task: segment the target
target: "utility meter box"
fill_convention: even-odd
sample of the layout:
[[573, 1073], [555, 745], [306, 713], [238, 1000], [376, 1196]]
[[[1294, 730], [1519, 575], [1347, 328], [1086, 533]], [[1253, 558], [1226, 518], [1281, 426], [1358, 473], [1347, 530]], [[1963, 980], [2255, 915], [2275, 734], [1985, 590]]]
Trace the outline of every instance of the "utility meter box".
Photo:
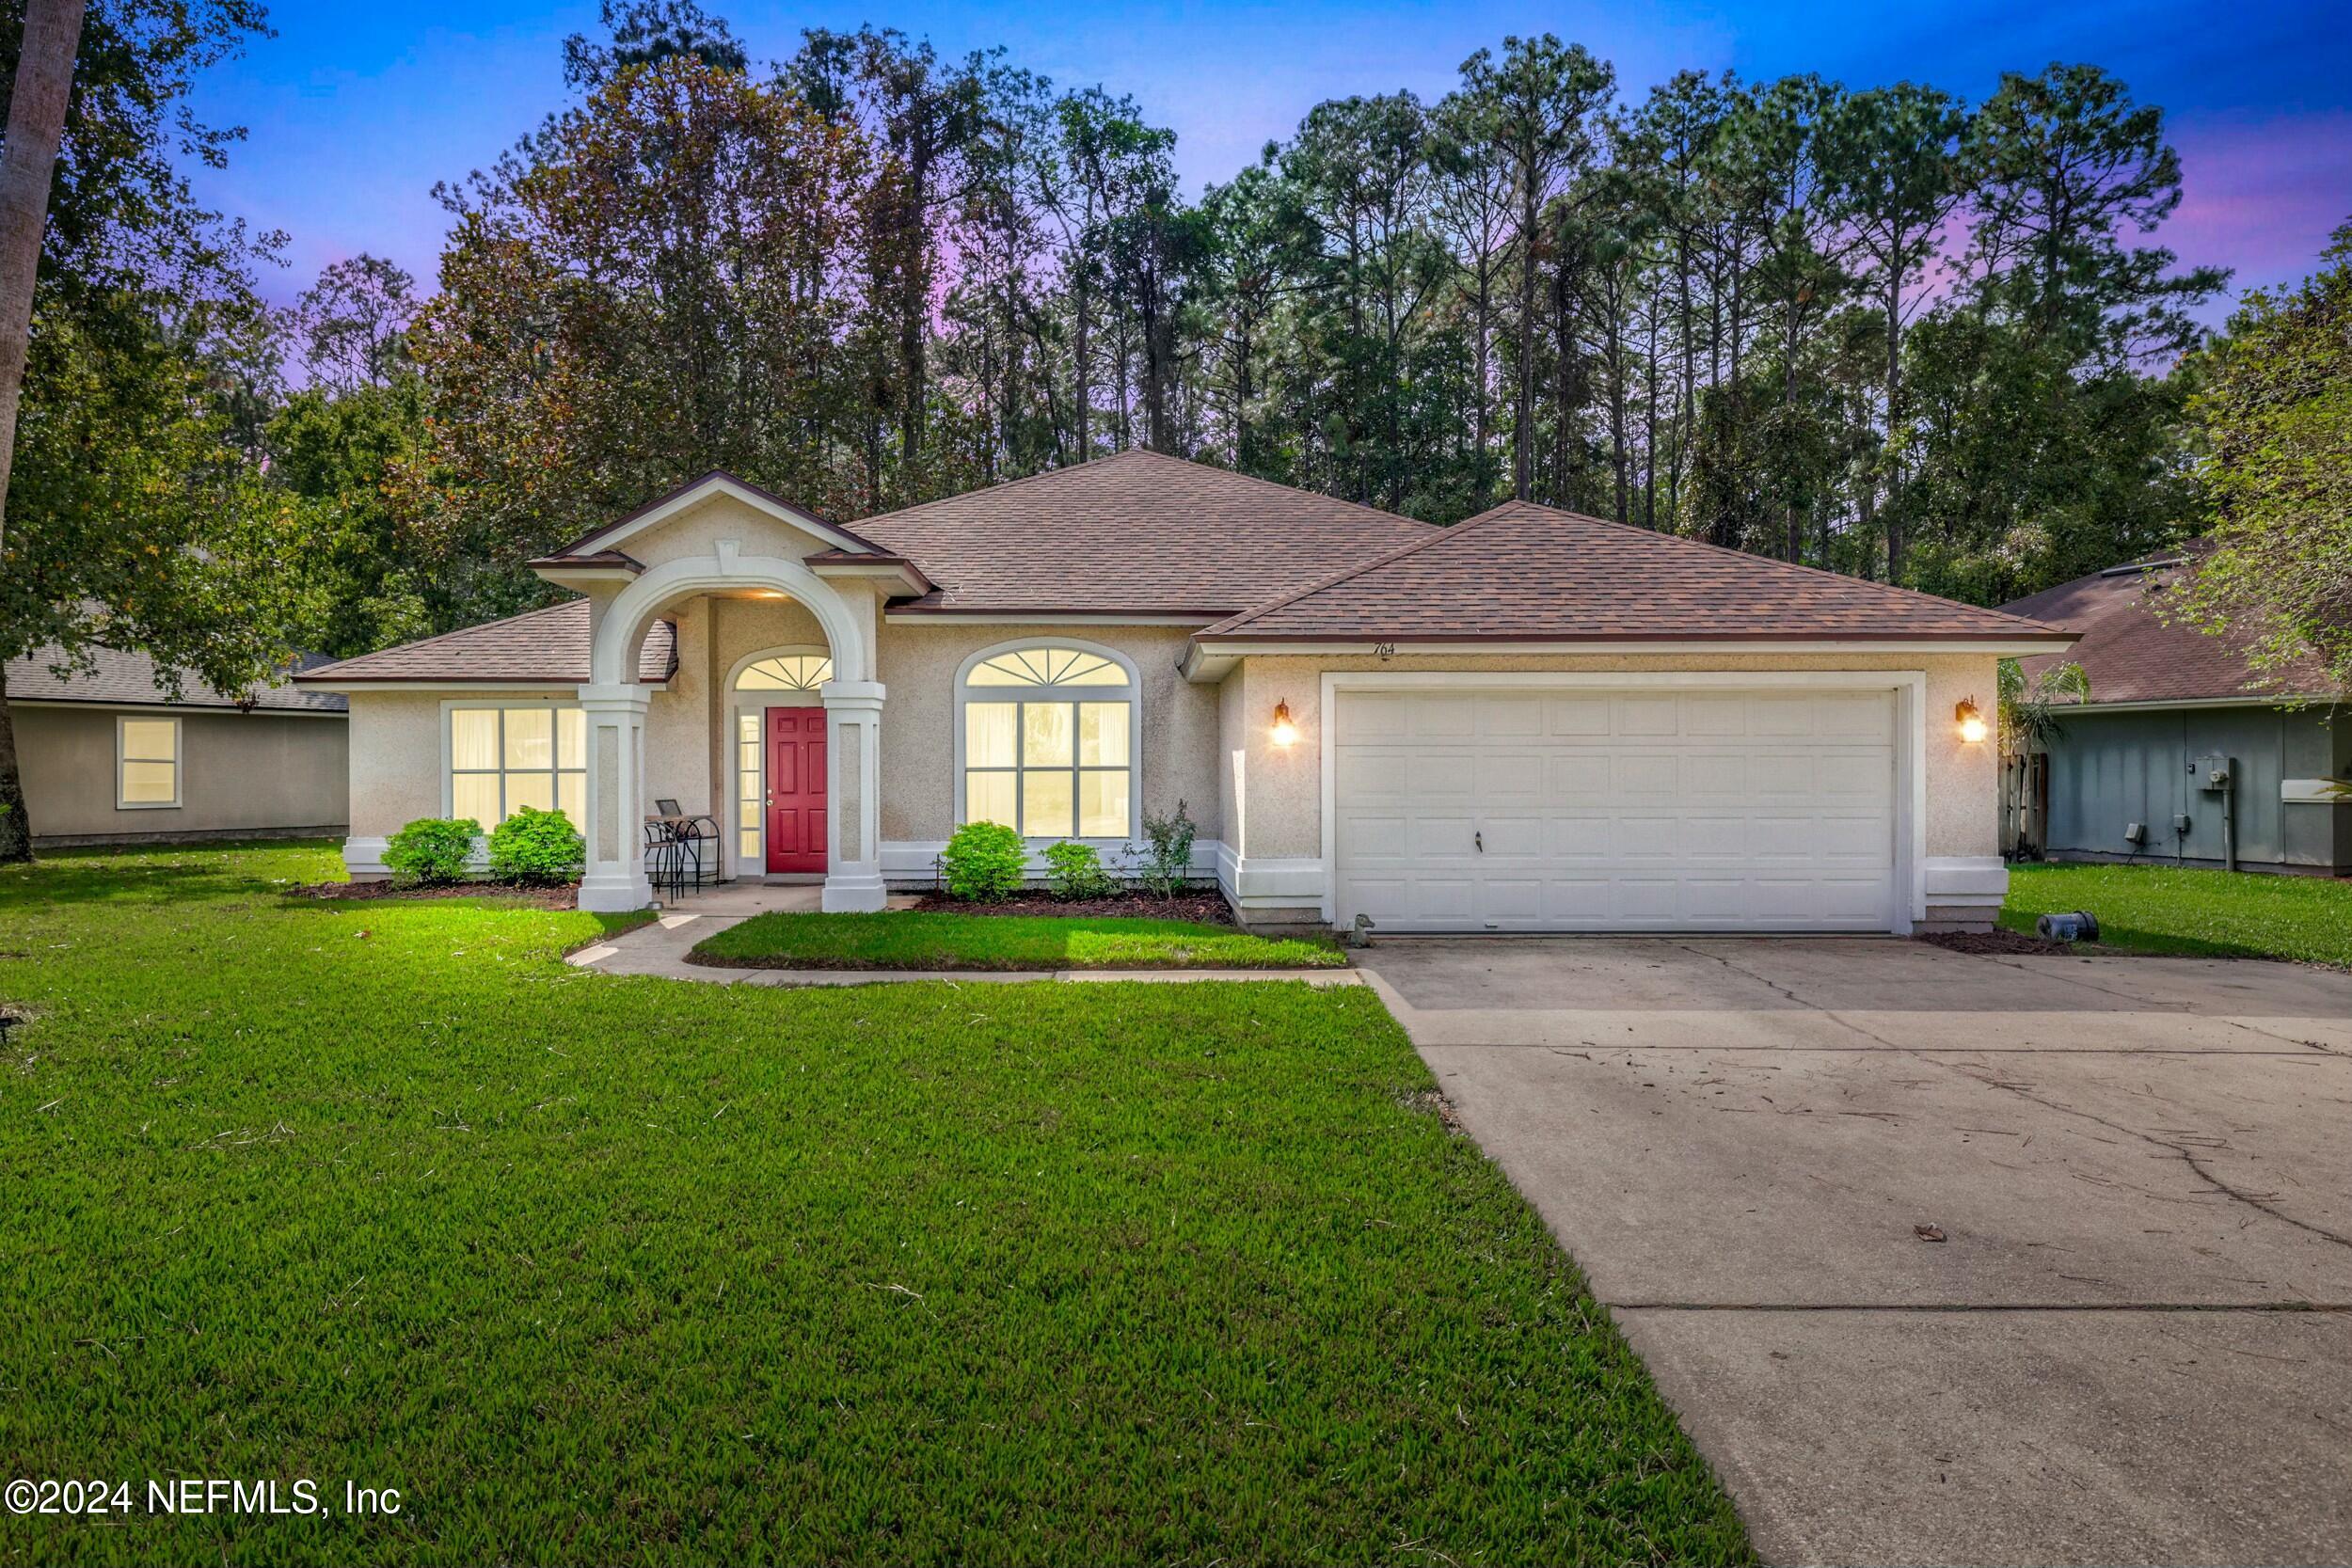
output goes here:
[[2217, 793], [2228, 790], [2231, 786], [2231, 766], [2229, 757], [2217, 755], [2199, 756], [2191, 765], [2197, 786], [2201, 792]]

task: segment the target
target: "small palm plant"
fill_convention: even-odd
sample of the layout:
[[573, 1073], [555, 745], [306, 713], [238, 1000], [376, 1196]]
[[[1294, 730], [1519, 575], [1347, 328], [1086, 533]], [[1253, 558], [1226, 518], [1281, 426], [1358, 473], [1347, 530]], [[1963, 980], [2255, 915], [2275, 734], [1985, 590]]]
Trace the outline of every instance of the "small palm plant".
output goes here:
[[2029, 680], [2016, 658], [2002, 658], [1998, 663], [1997, 689], [2000, 748], [2003, 755], [2014, 755], [2047, 747], [2061, 728], [2058, 708], [2090, 702], [2090, 683], [2081, 664], [2070, 660], [2054, 665]]

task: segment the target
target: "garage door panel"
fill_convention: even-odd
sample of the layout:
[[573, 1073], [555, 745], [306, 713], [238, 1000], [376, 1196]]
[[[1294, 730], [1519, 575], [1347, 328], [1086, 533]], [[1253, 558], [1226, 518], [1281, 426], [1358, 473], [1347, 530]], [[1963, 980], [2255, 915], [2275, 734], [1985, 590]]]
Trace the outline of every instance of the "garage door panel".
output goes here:
[[1483, 835], [1483, 857], [1488, 861], [1516, 859], [1538, 862], [1545, 858], [1544, 820], [1537, 816], [1481, 816], [1476, 831]]
[[1681, 846], [1684, 855], [1696, 860], [1741, 859], [1757, 852], [1758, 838], [1749, 817], [1740, 815], [1715, 815], [1694, 814], [1682, 819]]
[[1813, 730], [1812, 699], [1807, 697], [1762, 696], [1747, 705], [1745, 733], [1755, 738], [1792, 738], [1809, 736]]
[[1456, 860], [1467, 860], [1476, 853], [1473, 843], [1474, 820], [1468, 816], [1445, 816], [1415, 814], [1406, 818], [1408, 853], [1415, 862]]
[[1408, 821], [1403, 815], [1370, 812], [1342, 812], [1338, 823], [1337, 847], [1340, 857], [1344, 863], [1370, 867], [1408, 860]]
[[1404, 767], [1400, 771], [1406, 788], [1416, 800], [1441, 800], [1457, 797], [1467, 800], [1472, 793], [1474, 782], [1473, 759], [1470, 753], [1447, 748], [1408, 752], [1403, 755]]
[[1622, 736], [1653, 736], [1677, 735], [1680, 731], [1681, 704], [1676, 697], [1619, 697], [1612, 704], [1612, 734]]
[[1555, 695], [1543, 700], [1547, 733], [1555, 737], [1608, 736], [1611, 725], [1611, 705], [1604, 696]]
[[1679, 773], [1679, 759], [1672, 753], [1638, 752], [1617, 752], [1613, 755], [1612, 790], [1618, 797], [1640, 800], [1647, 800], [1671, 796], [1676, 790]]
[[1503, 738], [1530, 738], [1541, 736], [1545, 730], [1544, 704], [1539, 696], [1531, 695], [1523, 697], [1491, 697], [1477, 704], [1474, 709], [1473, 733], [1482, 736]]
[[1687, 800], [1696, 797], [1741, 798], [1751, 793], [1749, 759], [1741, 754], [1711, 752], [1687, 754], [1681, 761], [1679, 783], [1681, 797]]
[[1479, 913], [1483, 923], [1533, 927], [1542, 921], [1544, 903], [1544, 879], [1536, 876], [1513, 877], [1489, 875], [1482, 879], [1479, 894]]
[[1518, 798], [1533, 801], [1541, 800], [1546, 794], [1544, 757], [1534, 752], [1484, 752], [1474, 759], [1474, 791], [1482, 802]]
[[1407, 715], [1406, 705], [1391, 695], [1365, 693], [1342, 693], [1336, 705], [1340, 732], [1356, 744], [1405, 738]]
[[1655, 815], [1642, 816], [1627, 816], [1618, 817], [1615, 824], [1617, 832], [1614, 856], [1629, 862], [1673, 859], [1679, 850], [1679, 817]]
[[1563, 752], [1545, 757], [1546, 795], [1556, 804], [1565, 805], [1597, 801], [1609, 792], [1613, 773], [1611, 760], [1607, 753]]
[[1747, 788], [1756, 798], [1804, 797], [1816, 792], [1820, 776], [1813, 758], [1784, 752], [1750, 752], [1741, 756]]
[[1894, 704], [1888, 691], [1485, 691], [1470, 689], [1343, 694], [1334, 708], [1339, 914], [1364, 912], [1391, 930], [1724, 929], [1883, 929], [1895, 920]]
[[1547, 843], [1550, 857], [1556, 861], [1580, 861], [1605, 858], [1611, 850], [1613, 819], [1603, 816], [1588, 815], [1563, 815], [1551, 816], [1546, 823]]
[[1882, 696], [1871, 694], [1843, 694], [1815, 698], [1816, 737], [1826, 740], [1850, 738], [1891, 742], [1891, 705]]
[[1339, 749], [1334, 770], [1336, 789], [1342, 800], [1359, 802], [1403, 793], [1402, 765], [1405, 753], [1391, 749], [1363, 747]]
[[1746, 705], [1733, 696], [1691, 696], [1681, 700], [1681, 734], [1696, 736], [1744, 736], [1747, 732]]
[[1581, 878], [1551, 877], [1545, 880], [1540, 915], [1547, 925], [1555, 927], [1595, 927], [1606, 923], [1613, 915], [1613, 889], [1611, 879], [1599, 877]]
[[1475, 733], [1477, 705], [1455, 697], [1417, 695], [1410, 698], [1406, 728], [1407, 736], [1414, 739], [1443, 739], [1470, 736]]
[[1630, 924], [1677, 924], [1680, 913], [1680, 880], [1679, 877], [1621, 877], [1615, 880], [1615, 912], [1619, 919]]

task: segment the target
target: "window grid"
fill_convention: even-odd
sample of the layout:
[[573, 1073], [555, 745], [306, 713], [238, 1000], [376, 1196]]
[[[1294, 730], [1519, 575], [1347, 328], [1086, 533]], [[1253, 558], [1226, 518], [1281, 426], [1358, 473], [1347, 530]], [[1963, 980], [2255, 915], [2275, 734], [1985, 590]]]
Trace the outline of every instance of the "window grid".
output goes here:
[[180, 724], [176, 718], [143, 719], [125, 716], [118, 722], [118, 809], [151, 809], [178, 807], [181, 799]]
[[577, 707], [534, 705], [503, 707], [459, 707], [450, 710], [450, 816], [476, 820], [487, 832], [522, 806], [561, 811], [578, 829], [585, 821], [585, 730], [583, 710]]
[[762, 837], [764, 831], [763, 765], [761, 739], [761, 712], [745, 712], [738, 715], [737, 759], [738, 784], [739, 859], [744, 868], [764, 868]]
[[833, 678], [833, 662], [829, 657], [821, 655], [787, 655], [760, 659], [744, 669], [736, 683], [736, 690], [778, 690], [815, 693]]

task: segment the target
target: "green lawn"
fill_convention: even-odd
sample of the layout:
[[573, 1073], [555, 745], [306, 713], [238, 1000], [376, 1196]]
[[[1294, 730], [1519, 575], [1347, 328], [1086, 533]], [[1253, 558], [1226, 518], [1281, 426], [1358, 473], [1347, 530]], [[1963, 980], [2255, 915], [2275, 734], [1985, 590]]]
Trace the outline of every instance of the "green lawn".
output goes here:
[[772, 913], [761, 915], [714, 933], [692, 948], [696, 960], [723, 965], [839, 970], [932, 970], [1046, 971], [1069, 969], [1343, 967], [1344, 957], [1333, 942], [1265, 938], [1221, 926], [1152, 918], [1080, 918], [894, 911], [880, 913]]
[[904, 986], [787, 991], [602, 976], [558, 961], [599, 919], [486, 900], [286, 901], [272, 885], [333, 875], [328, 849], [62, 856], [0, 876], [0, 997], [31, 1012], [0, 1063], [0, 1465], [7, 1477], [267, 1478], [400, 1489], [397, 1518], [0, 1518], [8, 1561], [737, 1562], [1709, 1562], [1749, 1556], [1735, 1513], [1565, 1257], [1499, 1172], [1438, 1118], [1430, 1076], [1369, 990], [1288, 984]]
[[2331, 879], [2130, 865], [2051, 863], [2012, 865], [2009, 894], [2000, 919], [2004, 927], [2031, 933], [2038, 914], [2088, 909], [2099, 919], [2102, 945], [2131, 951], [2223, 957], [2282, 958], [2352, 967], [2352, 882]]

